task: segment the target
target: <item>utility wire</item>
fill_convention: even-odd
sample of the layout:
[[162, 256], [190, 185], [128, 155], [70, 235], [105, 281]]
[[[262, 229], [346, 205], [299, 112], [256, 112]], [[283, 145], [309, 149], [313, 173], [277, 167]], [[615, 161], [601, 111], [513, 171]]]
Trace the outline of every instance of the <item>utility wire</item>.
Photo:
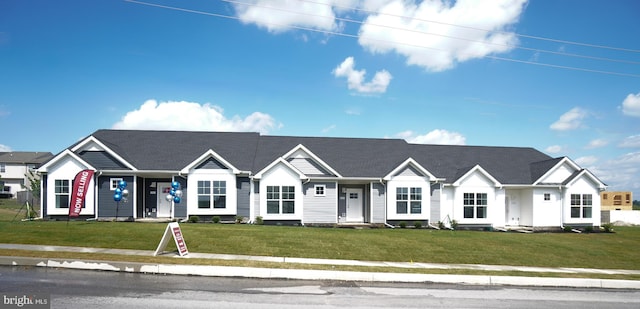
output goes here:
[[[496, 46], [507, 47], [517, 49], [550, 54], [572, 57], [594, 60], [640, 65], [640, 62], [628, 60], [615, 59], [570, 53], [531, 48], [510, 44], [502, 44], [482, 41], [478, 40], [462, 38], [448, 35], [433, 33], [417, 30], [372, 23], [367, 23], [368, 25], [413, 33], [435, 36], [464, 41]], [[333, 19], [345, 22], [363, 25], [366, 23], [363, 21], [338, 17], [327, 16], [295, 11], [287, 9], [270, 6], [255, 4], [234, 0], [220, 0], [220, 1], [234, 4], [250, 6], [285, 12], [297, 15], [302, 15], [327, 19]], [[513, 33], [498, 31], [480, 30], [482, 31], [514, 35], [518, 34]], [[321, 4], [317, 2], [302, 0], [299, 1]], [[422, 21], [424, 20], [412, 18], [415, 20]]]
[[[550, 64], [537, 62], [492, 56], [487, 55], [480, 58], [484, 58], [519, 63], [541, 66], [555, 68], [595, 73], [631, 77], [640, 78], [640, 75], [634, 74], [597, 70], [575, 67]], [[151, 3], [134, 0], [123, 0], [126, 2], [172, 10], [204, 15], [236, 20], [240, 20], [239, 17], [201, 11]], [[269, 22], [265, 24], [293, 29], [315, 32], [358, 39], [358, 35], [350, 34], [299, 26], [283, 24]], [[387, 43], [398, 44], [407, 46], [433, 50], [443, 52], [447, 52], [441, 49], [414, 44], [402, 43], [386, 40], [367, 38], [367, 40]]]
[[[362, 12], [369, 14], [376, 14], [402, 18], [405, 19], [411, 19], [419, 21], [434, 23], [450, 26], [486, 32], [493, 32], [505, 34], [511, 34], [510, 32], [500, 31], [496, 31], [474, 27], [455, 24], [431, 20], [423, 19], [388, 13], [382, 13], [374, 11], [347, 6], [344, 6], [336, 4], [329, 4], [311, 0], [298, 0], [298, 1], [323, 5]], [[640, 53], [640, 50], [610, 46], [587, 43], [565, 40], [536, 36], [513, 33], [515, 35], [519, 37], [552, 42], [573, 45], [612, 50], [622, 51], [636, 53]]]

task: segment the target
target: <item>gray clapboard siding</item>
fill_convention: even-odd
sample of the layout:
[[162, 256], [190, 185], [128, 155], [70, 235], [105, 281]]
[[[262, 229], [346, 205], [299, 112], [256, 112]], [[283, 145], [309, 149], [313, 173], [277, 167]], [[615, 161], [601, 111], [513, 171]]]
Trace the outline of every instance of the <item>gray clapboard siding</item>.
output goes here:
[[386, 203], [385, 188], [383, 184], [379, 183], [372, 183], [371, 190], [371, 223], [385, 223], [385, 207]]
[[[337, 223], [337, 216], [338, 218], [337, 209], [338, 211], [337, 203], [338, 199], [337, 194], [337, 184], [333, 182], [311, 182], [304, 185], [303, 190], [303, 206], [304, 204], [303, 219], [303, 223]], [[322, 185], [326, 186], [325, 191], [325, 196], [315, 196], [315, 185]]]
[[250, 218], [250, 187], [251, 185], [249, 177], [239, 177], [236, 179], [237, 195], [237, 215], [253, 220], [255, 218]]

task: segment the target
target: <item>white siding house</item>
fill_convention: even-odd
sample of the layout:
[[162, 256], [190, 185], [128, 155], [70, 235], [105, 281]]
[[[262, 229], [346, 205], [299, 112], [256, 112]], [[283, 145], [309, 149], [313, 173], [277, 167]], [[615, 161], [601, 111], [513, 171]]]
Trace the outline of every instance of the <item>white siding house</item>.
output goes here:
[[[101, 219], [121, 215], [136, 219], [151, 217], [185, 218], [197, 215], [207, 220], [215, 216], [231, 221], [240, 216], [250, 223], [260, 216], [267, 224], [317, 225], [328, 224], [381, 224], [394, 225], [417, 222], [434, 225], [439, 221], [449, 225], [456, 221], [460, 228], [507, 228], [557, 229], [566, 226], [598, 226], [600, 221], [600, 191], [606, 187], [597, 177], [566, 157], [552, 158], [532, 148], [432, 145], [409, 144], [402, 140], [264, 136], [254, 133], [99, 130], [64, 151], [38, 169], [43, 176], [43, 217], [65, 216], [69, 205], [64, 205], [74, 176], [83, 169], [95, 169], [94, 183], [81, 217]], [[114, 178], [131, 182], [131, 199], [123, 205], [117, 204], [112, 200]], [[181, 204], [163, 199], [164, 192], [173, 181], [179, 181], [184, 194]], [[169, 140], [178, 152], [159, 146], [154, 140]]]

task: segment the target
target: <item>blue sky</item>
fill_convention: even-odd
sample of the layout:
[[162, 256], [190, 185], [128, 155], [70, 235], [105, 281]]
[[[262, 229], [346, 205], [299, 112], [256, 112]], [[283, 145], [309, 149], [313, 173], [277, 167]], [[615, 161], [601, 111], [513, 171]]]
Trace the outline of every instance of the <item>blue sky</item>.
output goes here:
[[416, 143], [533, 147], [554, 157], [567, 156], [593, 172], [614, 190], [634, 191], [634, 199], [640, 199], [640, 4], [635, 0], [492, 1], [304, 0], [260, 0], [206, 1], [146, 0], [139, 2], [116, 0], [72, 1], [0, 0], [0, 141], [0, 151], [49, 151], [56, 153], [99, 128], [234, 131], [255, 131], [273, 135], [400, 138]]

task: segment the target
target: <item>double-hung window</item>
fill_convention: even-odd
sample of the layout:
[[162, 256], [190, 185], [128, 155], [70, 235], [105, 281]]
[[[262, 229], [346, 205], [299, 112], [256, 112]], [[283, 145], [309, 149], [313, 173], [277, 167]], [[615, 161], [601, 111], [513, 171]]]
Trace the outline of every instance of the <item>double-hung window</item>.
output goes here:
[[571, 218], [592, 218], [592, 194], [571, 194]]
[[487, 193], [464, 193], [463, 199], [464, 213], [464, 218], [477, 218], [475, 219], [487, 218], [487, 203], [488, 205]]
[[295, 186], [267, 186], [267, 192], [266, 196], [267, 202], [267, 214], [295, 214]]
[[226, 181], [212, 181], [207, 180], [203, 181], [198, 181], [197, 185], [198, 201], [198, 208], [201, 209], [222, 209], [226, 208]]
[[396, 190], [396, 214], [405, 214], [409, 213], [414, 214], [421, 214], [422, 198], [422, 188], [418, 187], [397, 187]]
[[70, 187], [69, 185], [70, 181], [65, 179], [56, 179], [54, 184], [55, 200], [55, 204], [56, 208], [69, 208], [70, 194]]

